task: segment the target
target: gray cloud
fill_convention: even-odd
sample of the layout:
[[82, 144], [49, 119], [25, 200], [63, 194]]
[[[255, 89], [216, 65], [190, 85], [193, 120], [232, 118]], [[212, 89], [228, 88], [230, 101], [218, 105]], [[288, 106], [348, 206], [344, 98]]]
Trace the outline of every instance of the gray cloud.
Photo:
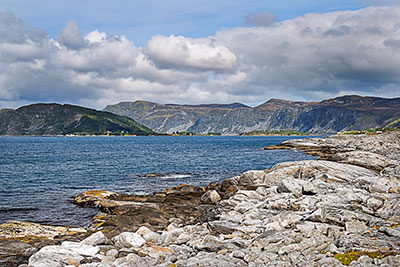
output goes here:
[[388, 39], [384, 41], [384, 45], [391, 48], [396, 50], [400, 49], [400, 39]]
[[355, 11], [345, 11], [320, 14], [310, 14], [290, 20], [274, 23], [273, 27], [245, 27], [221, 30], [213, 36], [194, 39], [181, 36], [154, 36], [145, 47], [139, 47], [124, 36], [111, 36], [96, 29], [83, 37], [76, 23], [70, 21], [60, 34], [59, 38], [49, 39], [43, 30], [29, 28], [26, 24], [11, 13], [0, 13], [0, 107], [9, 107], [34, 102], [66, 102], [99, 108], [111, 103], [141, 99], [165, 103], [195, 103], [228, 102], [260, 103], [272, 97], [300, 100], [316, 100], [348, 93], [391, 97], [400, 96], [400, 7], [371, 7]]
[[245, 18], [245, 22], [247, 25], [254, 26], [269, 26], [273, 24], [277, 19], [277, 17], [273, 14], [268, 11], [264, 11], [263, 13], [252, 13], [248, 14]]
[[74, 21], [73, 20], [68, 22], [66, 26], [61, 30], [61, 34], [60, 37], [62, 42], [66, 47], [74, 49], [78, 49], [84, 46], [84, 40], [80, 31], [78, 24]]

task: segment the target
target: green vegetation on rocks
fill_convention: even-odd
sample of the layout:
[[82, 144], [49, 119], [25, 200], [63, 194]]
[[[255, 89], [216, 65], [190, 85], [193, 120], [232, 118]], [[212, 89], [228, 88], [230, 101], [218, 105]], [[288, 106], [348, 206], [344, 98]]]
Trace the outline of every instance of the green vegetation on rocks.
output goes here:
[[99, 111], [92, 109], [71, 105], [49, 104], [36, 104], [22, 107], [15, 110], [5, 110], [0, 111], [0, 135], [148, 135], [155, 134], [155, 132], [132, 119], [107, 112]]
[[246, 136], [263, 135], [289, 135], [287, 136], [294, 135], [301, 135], [301, 136], [305, 135], [309, 135], [309, 133], [296, 131], [290, 130], [271, 131], [261, 130], [255, 130], [257, 131], [253, 131], [245, 133], [239, 134], [242, 135]]
[[377, 134], [387, 132], [395, 131], [399, 130], [399, 129], [388, 127], [384, 127], [386, 128], [375, 128], [364, 130], [357, 130], [347, 131], [339, 133], [339, 135], [349, 135], [366, 134]]
[[357, 261], [361, 256], [367, 256], [373, 259], [377, 258], [378, 259], [382, 259], [388, 256], [393, 256], [398, 255], [394, 252], [390, 252], [374, 251], [359, 251], [351, 250], [345, 253], [337, 253], [334, 257], [345, 265], [351, 265], [349, 264], [353, 261]]

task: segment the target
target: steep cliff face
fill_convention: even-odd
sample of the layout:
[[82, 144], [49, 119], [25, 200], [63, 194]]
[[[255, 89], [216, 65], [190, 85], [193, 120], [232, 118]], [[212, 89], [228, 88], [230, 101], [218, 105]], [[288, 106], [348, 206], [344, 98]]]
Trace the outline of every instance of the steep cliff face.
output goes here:
[[276, 99], [272, 99], [259, 106], [253, 108], [237, 103], [226, 105], [165, 105], [143, 101], [131, 102], [124, 102], [114, 105], [107, 106], [105, 110], [116, 114], [130, 117], [156, 131], [169, 133], [177, 131], [192, 131], [198, 133], [218, 132], [224, 134], [237, 134], [257, 130], [293, 130], [312, 133], [323, 133], [336, 132], [344, 130], [359, 130], [377, 127], [398, 126], [400, 117], [400, 98], [389, 99], [373, 97], [349, 96], [344, 96], [319, 102], [298, 102]]
[[155, 134], [152, 130], [130, 118], [121, 116], [107, 112], [100, 111], [71, 105], [49, 104], [36, 104], [22, 107], [16, 110], [0, 110], [0, 135], [53, 135], [76, 134], [106, 134], [107, 132], [113, 134], [120, 134], [122, 131], [129, 134], [144, 135]]

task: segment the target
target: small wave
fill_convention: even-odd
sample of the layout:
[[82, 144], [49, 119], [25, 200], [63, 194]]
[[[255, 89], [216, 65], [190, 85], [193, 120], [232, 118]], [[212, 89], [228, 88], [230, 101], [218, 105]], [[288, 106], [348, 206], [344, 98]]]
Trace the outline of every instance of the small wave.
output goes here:
[[174, 174], [166, 173], [168, 174], [154, 173], [145, 173], [147, 174], [142, 174], [130, 175], [132, 176], [142, 178], [151, 178], [168, 179], [180, 179], [192, 177], [191, 176], [190, 174]]
[[187, 178], [191, 177], [191, 175], [185, 174], [171, 174], [169, 175], [162, 176], [159, 178], [166, 179], [180, 179]]

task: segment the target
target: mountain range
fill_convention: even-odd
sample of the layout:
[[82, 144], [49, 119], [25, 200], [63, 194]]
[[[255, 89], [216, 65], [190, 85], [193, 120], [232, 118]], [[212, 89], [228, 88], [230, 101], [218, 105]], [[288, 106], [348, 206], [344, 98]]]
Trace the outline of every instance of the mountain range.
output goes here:
[[361, 130], [382, 127], [400, 127], [400, 98], [393, 98], [365, 97], [354, 95], [348, 95], [318, 102], [311, 102], [289, 101], [278, 99], [272, 99], [256, 107], [250, 107], [240, 103], [224, 104], [191, 105], [161, 104], [146, 101], [124, 102], [113, 105], [109, 105], [103, 110], [116, 114], [129, 117], [157, 132], [171, 133], [179, 131], [188, 131], [203, 134], [212, 133], [231, 134], [237, 134], [259, 130], [275, 131], [282, 130], [292, 130], [311, 133], [334, 133], [346, 130]]
[[57, 104], [34, 104], [19, 108], [15, 110], [11, 109], [4, 109], [0, 110], [0, 135], [61, 135], [74, 134], [83, 135], [87, 134], [94, 135], [104, 134], [119, 135], [123, 134], [140, 135], [151, 135], [156, 133], [132, 119], [107, 112], [99, 111], [92, 109], [67, 104], [63, 105]]
[[334, 133], [346, 130], [363, 130], [372, 128], [391, 127], [400, 127], [400, 98], [392, 98], [364, 97], [351, 95], [315, 102], [288, 101], [279, 99], [272, 99], [256, 107], [250, 107], [241, 103], [193, 105], [161, 104], [146, 101], [124, 102], [108, 106], [102, 111], [66, 104], [34, 104], [14, 109], [0, 109], [0, 135], [65, 135], [69, 134], [90, 135], [102, 135], [106, 134], [117, 135], [123, 134], [136, 135], [153, 135], [157, 133], [194, 132], [199, 134], [218, 133], [226, 135], [233, 135], [255, 131], [276, 131], [287, 130], [311, 133]]

